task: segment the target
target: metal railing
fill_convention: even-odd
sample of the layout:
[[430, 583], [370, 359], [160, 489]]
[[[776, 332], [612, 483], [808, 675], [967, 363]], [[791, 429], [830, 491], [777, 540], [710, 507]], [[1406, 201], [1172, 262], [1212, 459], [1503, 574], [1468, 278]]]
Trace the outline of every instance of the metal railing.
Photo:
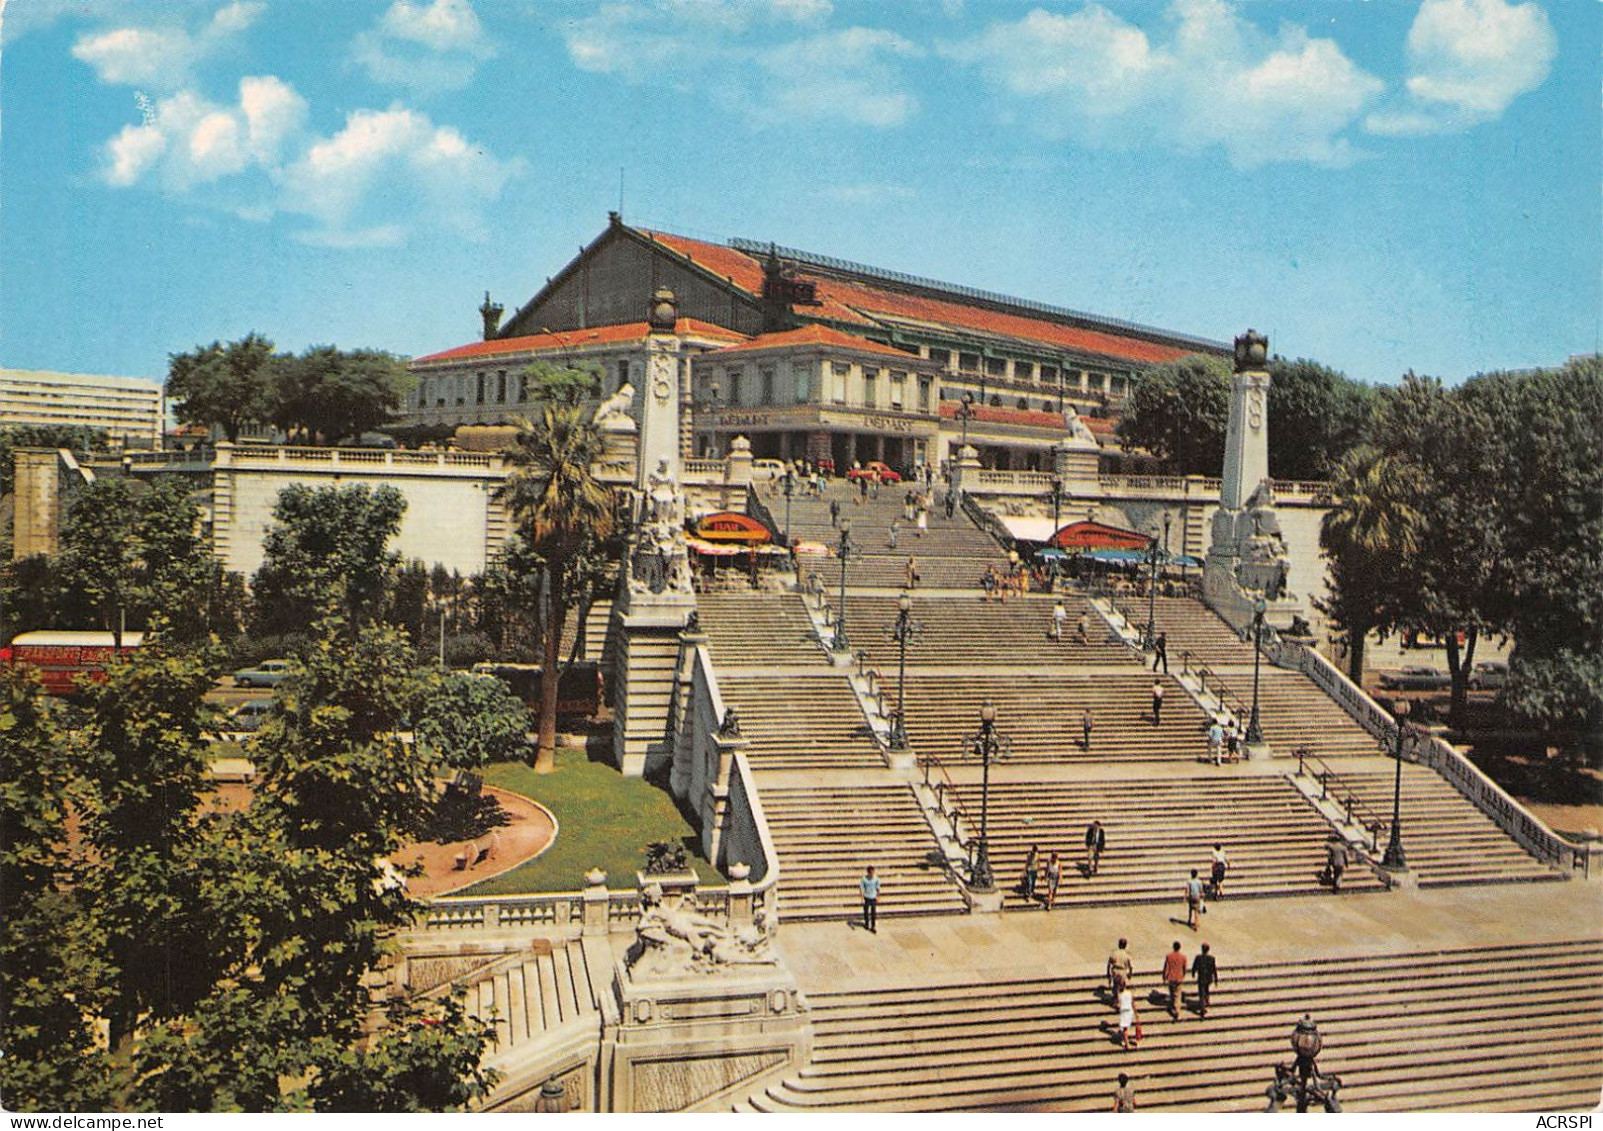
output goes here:
[[1338, 804], [1343, 808], [1347, 824], [1359, 823], [1369, 835], [1368, 847], [1372, 851], [1377, 847], [1381, 833], [1389, 830], [1390, 818], [1376, 811], [1362, 799], [1355, 787], [1344, 779], [1322, 759], [1306, 748], [1299, 748], [1295, 751], [1298, 761], [1297, 776], [1312, 777], [1319, 782], [1321, 800], [1328, 800], [1334, 791]]
[[[1555, 833], [1450, 744], [1434, 735], [1413, 745], [1412, 760], [1436, 770], [1465, 797], [1531, 853], [1544, 861], [1591, 875], [1591, 858], [1597, 846], [1573, 843]], [[1398, 723], [1386, 711], [1312, 647], [1282, 641], [1279, 654], [1321, 686], [1351, 716], [1389, 749], [1395, 741]]]
[[1197, 677], [1199, 684], [1199, 694], [1212, 693], [1219, 702], [1221, 707], [1228, 710], [1236, 719], [1246, 719], [1250, 714], [1250, 706], [1226, 684], [1221, 677], [1189, 650], [1183, 650], [1181, 654], [1181, 673]]

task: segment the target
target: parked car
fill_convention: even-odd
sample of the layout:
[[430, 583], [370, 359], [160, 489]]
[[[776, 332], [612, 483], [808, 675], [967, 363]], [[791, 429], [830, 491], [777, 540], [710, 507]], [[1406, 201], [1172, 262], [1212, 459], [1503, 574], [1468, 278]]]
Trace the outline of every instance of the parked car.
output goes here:
[[899, 473], [881, 461], [870, 461], [857, 468], [850, 469], [847, 474], [848, 480], [877, 477], [881, 483], [896, 484], [900, 483], [902, 478]]
[[782, 461], [775, 459], [754, 459], [752, 465], [753, 477], [759, 480], [778, 480], [784, 473], [784, 465]]
[[1468, 678], [1468, 687], [1473, 690], [1495, 690], [1504, 687], [1508, 678], [1508, 664], [1502, 661], [1483, 661], [1475, 664]]
[[1451, 682], [1450, 677], [1446, 672], [1434, 667], [1415, 665], [1411, 665], [1394, 672], [1381, 672], [1379, 682], [1381, 687], [1390, 690], [1413, 691], [1437, 691], [1450, 687]]
[[228, 718], [230, 729], [241, 732], [254, 732], [259, 728], [273, 709], [273, 700], [269, 698], [248, 700], [231, 712]]
[[282, 659], [269, 659], [251, 667], [234, 672], [233, 676], [236, 686], [244, 688], [274, 687], [289, 675], [289, 661]]

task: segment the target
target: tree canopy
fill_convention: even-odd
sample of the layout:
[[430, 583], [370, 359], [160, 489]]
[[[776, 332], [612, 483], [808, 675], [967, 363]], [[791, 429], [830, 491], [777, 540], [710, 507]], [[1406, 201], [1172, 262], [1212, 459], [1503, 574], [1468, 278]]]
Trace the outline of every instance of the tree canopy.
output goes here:
[[387, 546], [398, 533], [407, 502], [398, 490], [387, 485], [372, 489], [361, 485], [315, 488], [298, 484], [283, 488], [274, 509], [274, 523], [263, 540], [264, 560], [253, 580], [256, 631], [266, 633], [301, 632], [318, 620], [337, 614], [350, 629], [372, 622], [381, 612], [400, 556]]
[[1151, 367], [1140, 374], [1132, 388], [1117, 433], [1124, 450], [1142, 448], [1156, 456], [1172, 474], [1217, 476], [1221, 473], [1228, 415], [1230, 367], [1226, 361], [1211, 355], [1196, 355]]
[[381, 426], [399, 406], [416, 381], [406, 370], [404, 360], [386, 352], [366, 349], [342, 350], [330, 345], [311, 346], [299, 354], [275, 353], [273, 343], [255, 332], [236, 342], [216, 342], [170, 356], [166, 389], [181, 423], [221, 428], [229, 441], [235, 441], [247, 426], [271, 423], [307, 442], [335, 443]]
[[237, 341], [225, 344], [216, 341], [186, 352], [169, 355], [169, 374], [164, 388], [180, 423], [221, 428], [229, 441], [236, 441], [244, 427], [269, 419], [273, 406], [271, 371], [274, 343], [254, 331]]
[[[384, 860], [425, 825], [445, 761], [431, 744], [402, 741], [399, 731], [422, 692], [407, 643], [393, 630], [366, 628], [353, 637], [331, 632], [280, 688], [281, 707], [249, 745], [261, 777], [248, 808], [216, 808], [205, 797], [206, 660], [151, 644], [111, 670], [80, 707], [48, 702], [24, 672], [0, 670], [0, 864], [6, 868], [6, 913], [0, 925], [0, 999], [7, 1027], [0, 1081], [10, 1110], [105, 1108], [193, 1111], [420, 1111], [464, 1106], [485, 1093], [495, 1076], [479, 1067], [492, 1032], [453, 1001], [391, 1003], [376, 1034], [368, 983], [385, 961], [393, 932], [411, 923], [417, 908]], [[110, 1056], [92, 1040], [95, 1018], [111, 1020]], [[72, 810], [83, 851], [72, 852], [66, 820]]]

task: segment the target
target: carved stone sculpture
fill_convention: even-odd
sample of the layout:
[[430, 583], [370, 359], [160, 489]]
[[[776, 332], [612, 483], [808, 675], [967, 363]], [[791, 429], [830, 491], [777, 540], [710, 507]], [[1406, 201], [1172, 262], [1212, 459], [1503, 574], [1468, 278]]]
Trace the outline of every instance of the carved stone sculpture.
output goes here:
[[764, 916], [758, 915], [751, 926], [738, 930], [699, 913], [687, 901], [672, 909], [665, 905], [661, 887], [652, 883], [642, 890], [643, 913], [625, 965], [635, 979], [717, 974], [720, 969], [736, 966], [778, 966], [778, 961], [771, 949], [772, 933]]

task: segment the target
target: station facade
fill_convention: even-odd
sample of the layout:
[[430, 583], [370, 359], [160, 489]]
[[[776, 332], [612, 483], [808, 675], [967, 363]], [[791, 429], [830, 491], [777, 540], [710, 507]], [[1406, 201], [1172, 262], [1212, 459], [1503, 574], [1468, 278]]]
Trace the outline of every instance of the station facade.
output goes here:
[[[693, 394], [682, 438], [686, 455], [719, 456], [736, 434], [749, 438], [755, 459], [832, 460], [837, 470], [875, 459], [902, 470], [950, 459], [966, 440], [987, 467], [1023, 470], [1050, 468], [1050, 448], [1071, 433], [1077, 415], [1103, 422], [1117, 416], [1131, 383], [1143, 368], [1198, 352], [1229, 356], [1229, 345], [751, 241], [715, 243], [629, 226], [613, 213], [607, 228], [502, 325], [502, 309], [485, 296], [482, 339], [414, 360], [419, 386], [403, 413], [403, 425], [501, 424], [518, 415], [527, 397], [519, 375], [530, 363], [598, 362], [604, 374], [603, 397], [628, 381], [640, 396], [647, 328], [640, 315], [659, 286], [673, 290], [679, 306], [679, 355]], [[1092, 428], [1100, 439], [1111, 435], [1106, 425]]]

